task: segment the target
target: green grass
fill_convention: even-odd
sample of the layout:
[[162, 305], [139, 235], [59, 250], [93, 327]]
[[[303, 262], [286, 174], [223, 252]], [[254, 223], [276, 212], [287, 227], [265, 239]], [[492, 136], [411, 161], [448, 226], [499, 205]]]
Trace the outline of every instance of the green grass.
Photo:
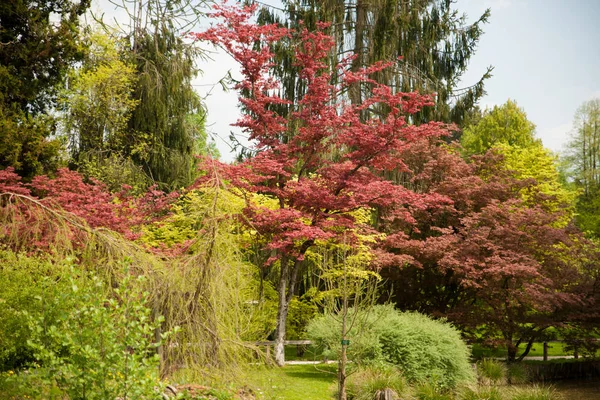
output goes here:
[[336, 365], [325, 365], [317, 364], [315, 365], [296, 365], [286, 366], [282, 368], [262, 368], [252, 373], [250, 385], [261, 398], [269, 400], [283, 399], [288, 400], [322, 400], [331, 399], [335, 389], [336, 377]]
[[[504, 346], [500, 346], [496, 349], [486, 348], [478, 344], [474, 344], [472, 347], [472, 351], [473, 357], [477, 359], [481, 358], [500, 357], [507, 357], [507, 351]], [[548, 349], [548, 356], [568, 356], [573, 355], [573, 352], [565, 351], [564, 348], [565, 344], [561, 342], [550, 342]], [[543, 343], [535, 343], [527, 356], [543, 356]], [[520, 346], [518, 355], [520, 355], [525, 348], [525, 346]]]
[[[306, 346], [306, 350], [302, 356], [298, 356], [296, 346], [286, 346], [285, 351], [285, 358], [289, 361], [297, 360], [314, 361], [323, 361], [322, 350], [314, 346]], [[475, 359], [490, 358], [503, 358], [507, 356], [507, 350], [503, 345], [495, 349], [484, 347], [479, 344], [472, 344], [472, 354]], [[564, 350], [565, 343], [559, 342], [550, 342], [548, 349], [548, 356], [552, 357], [563, 356], [572, 356], [573, 352]], [[543, 357], [543, 343], [539, 342], [534, 344], [528, 355], [529, 356]], [[524, 351], [525, 346], [520, 346], [519, 356]], [[600, 349], [597, 354], [600, 358]]]

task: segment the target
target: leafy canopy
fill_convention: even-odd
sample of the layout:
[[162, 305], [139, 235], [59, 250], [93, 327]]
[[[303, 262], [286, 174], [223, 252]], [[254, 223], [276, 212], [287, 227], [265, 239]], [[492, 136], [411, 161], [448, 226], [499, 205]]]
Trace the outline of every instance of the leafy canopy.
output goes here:
[[530, 147], [536, 145], [541, 145], [540, 140], [534, 137], [535, 125], [528, 120], [524, 111], [512, 100], [509, 100], [501, 106], [496, 106], [491, 110], [486, 110], [483, 116], [476, 125], [470, 126], [465, 129], [461, 138], [461, 143], [468, 154], [484, 154], [486, 151], [499, 144], [506, 144], [510, 146], [523, 147]]

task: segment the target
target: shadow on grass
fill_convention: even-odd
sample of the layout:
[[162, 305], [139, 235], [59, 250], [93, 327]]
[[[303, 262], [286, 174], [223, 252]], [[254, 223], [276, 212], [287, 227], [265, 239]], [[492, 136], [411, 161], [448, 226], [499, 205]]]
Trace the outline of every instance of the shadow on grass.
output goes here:
[[338, 368], [334, 365], [298, 365], [294, 366], [288, 366], [284, 367], [284, 374], [292, 378], [305, 379], [313, 381], [320, 381], [326, 383], [332, 382], [336, 380], [336, 370]]

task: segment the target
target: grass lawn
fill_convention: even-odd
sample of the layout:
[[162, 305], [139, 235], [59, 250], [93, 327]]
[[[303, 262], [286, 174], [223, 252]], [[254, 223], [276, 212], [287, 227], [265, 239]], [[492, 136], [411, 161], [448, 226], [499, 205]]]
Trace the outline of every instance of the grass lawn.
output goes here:
[[[472, 347], [472, 351], [473, 357], [478, 358], [501, 357], [507, 357], [507, 351], [504, 345], [495, 349], [485, 348], [475, 343]], [[569, 356], [574, 354], [564, 350], [564, 343], [560, 342], [550, 342], [548, 349], [548, 356]], [[534, 343], [534, 344], [529, 353], [528, 356], [543, 356], [543, 343]], [[518, 355], [520, 355], [525, 348], [525, 345], [520, 346]]]
[[262, 398], [270, 400], [282, 399], [289, 400], [324, 400], [331, 399], [335, 389], [336, 377], [336, 365], [289, 365], [282, 368], [262, 368], [251, 376], [251, 386], [260, 394]]
[[[296, 360], [319, 361], [323, 361], [322, 350], [312, 346], [306, 346], [306, 350], [302, 356], [298, 356], [296, 346], [286, 346], [285, 351], [285, 359], [289, 361]], [[474, 344], [472, 347], [472, 351], [473, 357], [477, 359], [484, 358], [502, 358], [507, 356], [507, 352], [505, 347], [501, 346], [495, 349], [484, 347], [478, 344]], [[550, 357], [559, 356], [569, 356], [573, 355], [573, 352], [564, 350], [565, 343], [559, 342], [549, 342], [548, 354]], [[529, 356], [543, 356], [543, 343], [539, 342], [534, 344], [528, 355]], [[526, 347], [522, 345], [519, 350], [520, 350], [519, 355]], [[600, 350], [598, 354], [600, 357]]]

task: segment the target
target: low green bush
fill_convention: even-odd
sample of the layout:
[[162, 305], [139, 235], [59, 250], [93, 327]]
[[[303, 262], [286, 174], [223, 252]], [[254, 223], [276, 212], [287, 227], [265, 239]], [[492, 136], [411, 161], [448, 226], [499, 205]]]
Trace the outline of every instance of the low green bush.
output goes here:
[[312, 318], [313, 319], [317, 312], [317, 306], [302, 298], [294, 297], [289, 304], [288, 317], [286, 323], [286, 336], [288, 340], [298, 340], [303, 339], [306, 335], [306, 327]]
[[[457, 387], [458, 383], [474, 381], [474, 373], [469, 360], [469, 349], [461, 339], [459, 331], [447, 322], [432, 319], [419, 313], [402, 313], [389, 306], [375, 306], [368, 310], [356, 312], [349, 310], [354, 322], [347, 336], [351, 340], [348, 349], [348, 358], [356, 364], [362, 364], [387, 362], [398, 367], [409, 382], [433, 382], [442, 389]], [[332, 358], [338, 357], [341, 348], [340, 341], [341, 324], [338, 316], [329, 314], [317, 318], [310, 322], [307, 329], [308, 336], [318, 345], [324, 348], [324, 354]]]
[[392, 366], [384, 365], [372, 366], [364, 368], [351, 375], [347, 381], [347, 395], [349, 400], [373, 400], [378, 392], [386, 389], [390, 389], [400, 396], [407, 390], [407, 385], [406, 381], [399, 370]]
[[67, 275], [70, 269], [69, 262], [54, 264], [49, 261], [17, 254], [10, 251], [0, 250], [0, 372], [14, 371], [24, 367], [35, 360], [32, 349], [26, 344], [31, 334], [28, 324], [28, 316], [44, 313], [49, 321], [74, 306], [68, 302], [58, 305], [54, 308], [50, 308], [43, 299], [55, 298], [62, 292], [67, 290], [68, 282], [60, 277]]
[[506, 379], [507, 373], [507, 369], [505, 364], [499, 361], [491, 359], [483, 359], [477, 363], [477, 369], [479, 377], [480, 382], [488, 384], [496, 384], [503, 383]]
[[[90, 399], [110, 399], [121, 398], [150, 399], [160, 398], [159, 362], [154, 335], [157, 321], [152, 322], [151, 311], [147, 305], [147, 294], [141, 290], [142, 284], [132, 277], [127, 278], [115, 289], [110, 289], [98, 278], [78, 269], [67, 261], [58, 265], [34, 258], [3, 254], [16, 262], [9, 267], [3, 263], [0, 272], [0, 293], [9, 294], [6, 298], [11, 305], [12, 314], [2, 312], [1, 317], [13, 324], [17, 320], [21, 325], [19, 351], [0, 349], [5, 354], [4, 365], [16, 365], [14, 369], [6, 370], [0, 377], [0, 392], [9, 398]], [[22, 275], [27, 273], [31, 275], [28, 286], [17, 287], [6, 284], [6, 278], [15, 278], [23, 283], [27, 280]], [[18, 362], [10, 357], [19, 357]], [[19, 354], [27, 354], [26, 359]]]
[[453, 396], [452, 393], [447, 392], [439, 387], [435, 382], [425, 382], [418, 385], [415, 390], [415, 395], [416, 399], [421, 400], [453, 400]]
[[524, 384], [529, 382], [529, 372], [526, 364], [520, 363], [510, 363], [507, 368], [507, 379], [509, 384]]

